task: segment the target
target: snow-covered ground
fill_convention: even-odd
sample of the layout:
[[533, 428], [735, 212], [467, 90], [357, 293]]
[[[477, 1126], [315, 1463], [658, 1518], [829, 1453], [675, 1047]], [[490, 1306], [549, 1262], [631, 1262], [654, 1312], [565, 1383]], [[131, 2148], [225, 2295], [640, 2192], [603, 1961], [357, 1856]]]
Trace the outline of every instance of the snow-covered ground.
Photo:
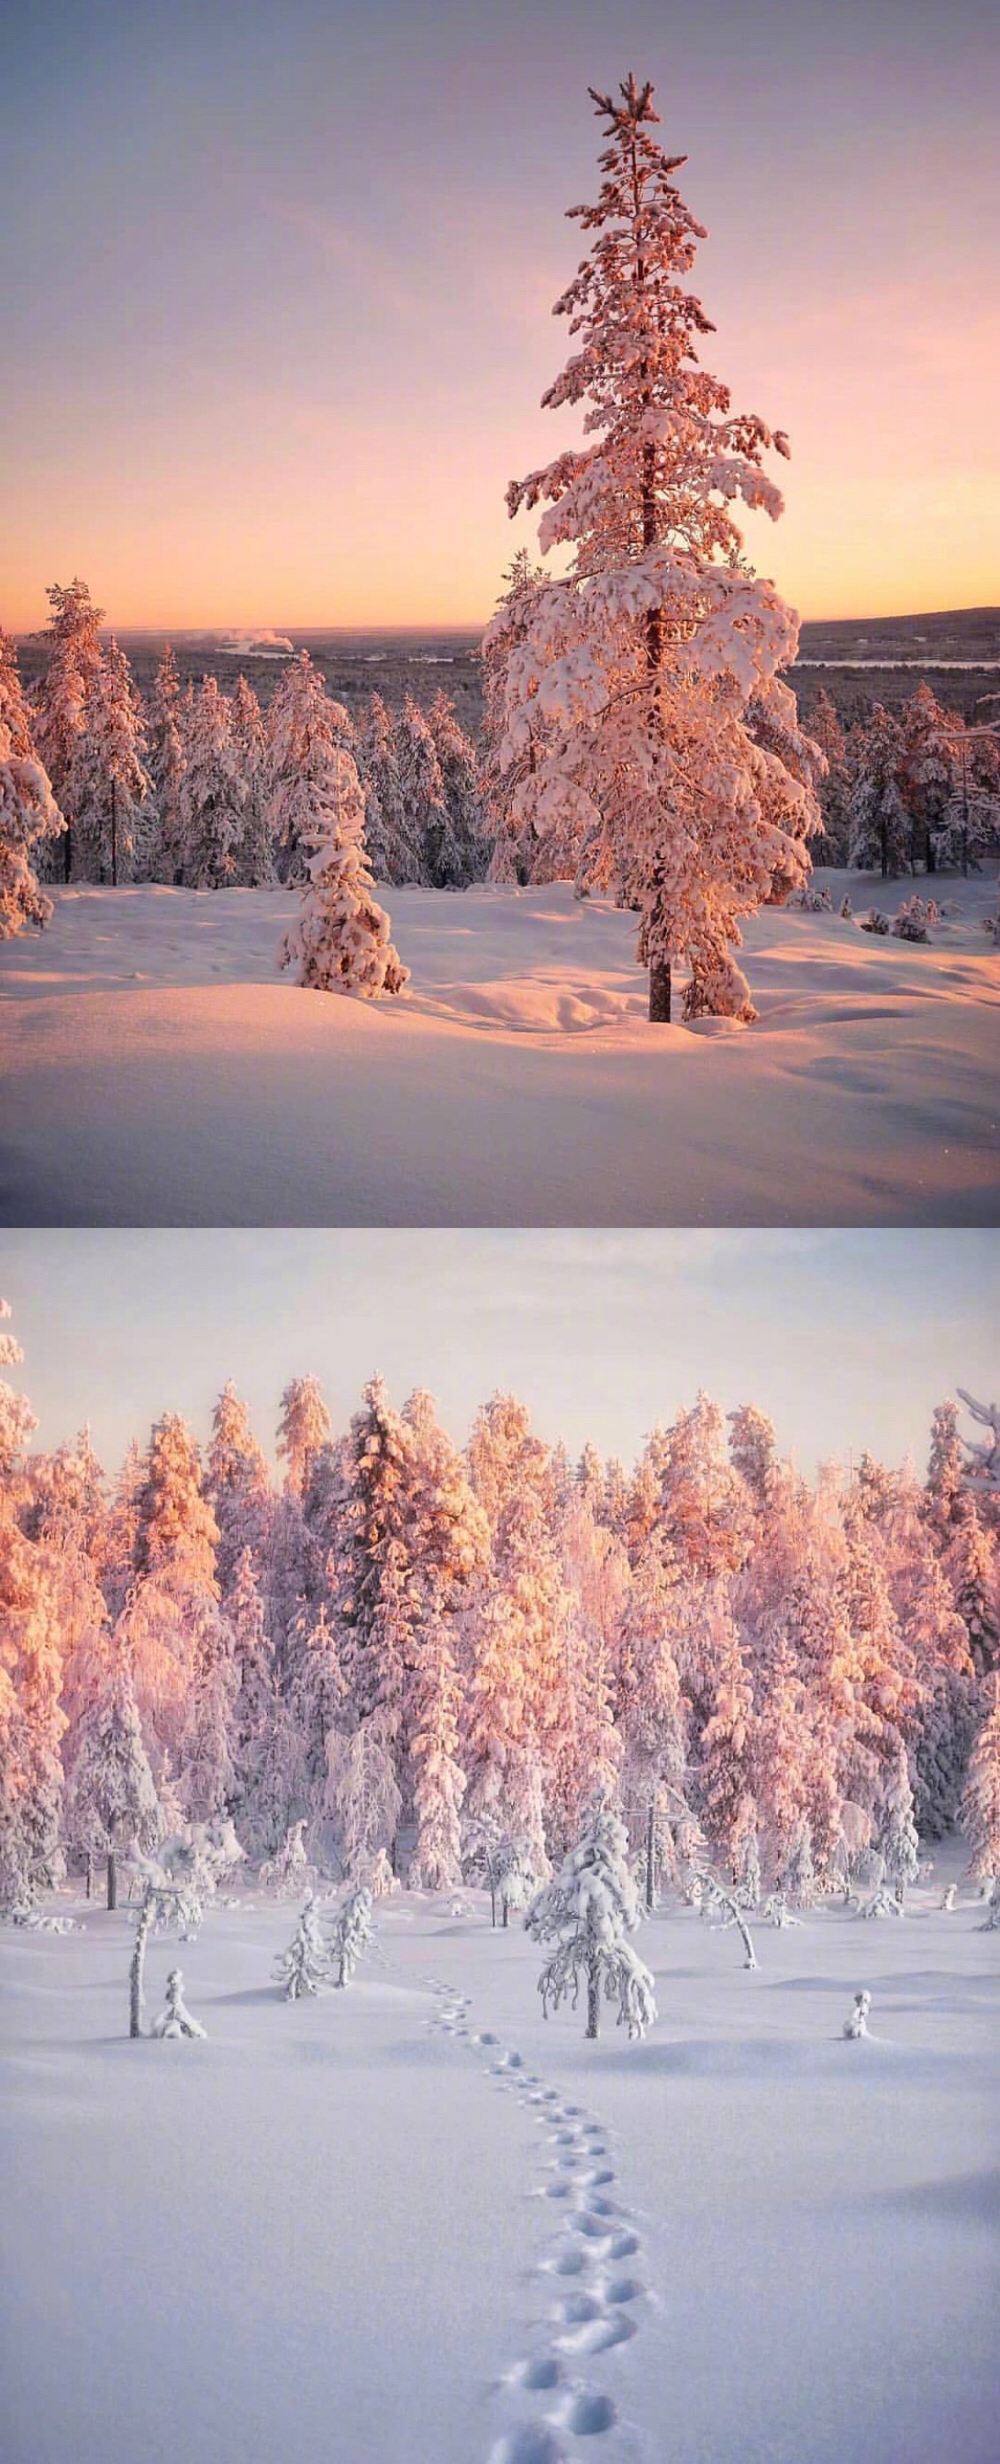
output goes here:
[[[394, 939], [413, 976], [402, 1000], [371, 1005], [299, 989], [275, 971], [276, 945], [297, 904], [292, 893], [81, 889], [59, 892], [50, 930], [0, 946], [3, 1022], [0, 1205], [5, 1220], [29, 1223], [959, 1223], [997, 1220], [999, 961], [982, 925], [997, 896], [996, 867], [982, 877], [937, 885], [949, 911], [928, 947], [872, 937], [836, 915], [766, 911], [748, 926], [746, 968], [761, 1017], [756, 1027], [648, 1028], [633, 920], [602, 901], [576, 903], [566, 885], [527, 893], [390, 891]], [[915, 885], [828, 874], [833, 896], [894, 912]]]
[[[282, 2455], [310, 2464], [545, 2464], [588, 2456], [599, 2464], [839, 2464], [856, 2455], [896, 2464], [990, 2464], [996, 2452], [995, 2309], [1000, 2062], [1000, 1934], [982, 1933], [971, 1885], [952, 1916], [939, 1911], [943, 1883], [963, 1872], [958, 1851], [942, 1850], [903, 1923], [869, 1923], [829, 1906], [788, 1932], [758, 1930], [758, 1971], [745, 1972], [736, 1935], [709, 1933], [689, 1910], [660, 1913], [639, 1939], [655, 1971], [660, 2021], [645, 2043], [628, 2046], [610, 2024], [595, 2047], [571, 2010], [542, 2022], [535, 1985], [541, 1954], [518, 1927], [492, 1933], [479, 1894], [452, 1904], [407, 1894], [378, 1910], [379, 1945], [348, 1991], [288, 2006], [269, 1980], [274, 1952], [291, 1937], [295, 1904], [215, 1907], [192, 1945], [154, 1936], [147, 1962], [147, 2013], [159, 2008], [167, 1967], [181, 1959], [189, 2008], [210, 2030], [206, 2043], [127, 2041], [128, 1916], [61, 1900], [88, 1924], [70, 1937], [1, 1931], [5, 2072], [0, 2336], [8, 2464], [253, 2464]], [[859, 1985], [873, 1991], [872, 2039], [845, 2044], [840, 2028]]]

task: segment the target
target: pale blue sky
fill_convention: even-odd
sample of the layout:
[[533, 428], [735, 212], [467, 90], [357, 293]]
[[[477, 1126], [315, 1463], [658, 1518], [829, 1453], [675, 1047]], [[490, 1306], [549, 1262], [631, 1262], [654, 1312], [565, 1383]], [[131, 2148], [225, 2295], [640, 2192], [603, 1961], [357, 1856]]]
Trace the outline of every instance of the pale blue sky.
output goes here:
[[564, 1438], [575, 1456], [589, 1436], [603, 1452], [632, 1459], [655, 1421], [669, 1419], [703, 1385], [727, 1410], [752, 1399], [775, 1419], [781, 1444], [810, 1473], [818, 1460], [870, 1447], [886, 1459], [925, 1462], [931, 1407], [960, 1383], [981, 1394], [996, 1392], [1000, 1235], [987, 1231], [548, 1231], [76, 1230], [0, 1234], [0, 1283], [26, 1356], [18, 1377], [40, 1420], [37, 1444], [53, 1447], [89, 1418], [98, 1452], [111, 1468], [162, 1409], [180, 1409], [204, 1439], [215, 1397], [230, 1374], [250, 1403], [260, 1440], [271, 1452], [280, 1392], [291, 1376], [312, 1370], [321, 1378], [336, 1426], [345, 1426], [366, 1377], [381, 1370], [398, 1402], [417, 1384], [429, 1387], [455, 1440], [464, 1441], [476, 1408], [497, 1386], [521, 1393], [547, 1439]]

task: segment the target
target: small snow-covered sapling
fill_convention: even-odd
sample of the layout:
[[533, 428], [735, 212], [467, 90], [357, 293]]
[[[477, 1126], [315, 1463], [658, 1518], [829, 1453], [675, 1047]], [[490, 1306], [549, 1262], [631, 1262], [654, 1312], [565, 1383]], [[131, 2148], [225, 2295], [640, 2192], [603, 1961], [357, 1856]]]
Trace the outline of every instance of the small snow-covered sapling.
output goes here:
[[349, 1895], [336, 1920], [331, 1938], [331, 1950], [337, 1971], [334, 1981], [337, 1986], [346, 1986], [364, 1950], [370, 1946], [373, 1938], [371, 1892], [360, 1887]]
[[947, 1913], [953, 1912], [956, 1906], [957, 1892], [957, 1887], [956, 1883], [950, 1883], [945, 1890], [941, 1903], [941, 1911]]
[[993, 1881], [988, 1904], [988, 1912], [978, 1930], [991, 1931], [1000, 1930], [1000, 1876]]
[[275, 1978], [284, 1985], [284, 1997], [289, 2000], [317, 1994], [329, 1976], [329, 1964], [320, 1928], [319, 1915], [313, 1894], [310, 1890], [305, 1897], [294, 1935], [289, 1946], [276, 1960]]
[[187, 2010], [183, 1997], [183, 1975], [179, 1969], [172, 1969], [167, 1976], [167, 2004], [153, 2024], [151, 2033], [154, 2038], [206, 2038], [206, 2030]]
[[855, 1993], [853, 2010], [843, 2025], [843, 2035], [845, 2039], [858, 2039], [868, 2035], [867, 2020], [871, 2005], [871, 1994], [866, 1988]]

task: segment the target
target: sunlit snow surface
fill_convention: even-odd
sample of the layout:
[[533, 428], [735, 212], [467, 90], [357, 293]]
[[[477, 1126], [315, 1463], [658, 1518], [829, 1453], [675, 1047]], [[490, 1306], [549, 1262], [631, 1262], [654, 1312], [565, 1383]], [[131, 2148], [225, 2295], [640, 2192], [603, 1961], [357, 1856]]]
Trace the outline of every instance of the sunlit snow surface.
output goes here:
[[[348, 1991], [289, 2006], [269, 1979], [275, 1952], [293, 1932], [295, 1904], [216, 1907], [182, 1953], [186, 2002], [209, 2031], [205, 2043], [127, 2041], [128, 1918], [62, 1898], [88, 1929], [61, 1938], [0, 1928], [4, 2047], [1, 2353], [6, 2464], [237, 2464], [288, 2456], [300, 2464], [631, 2464], [839, 2464], [854, 2454], [896, 2464], [990, 2464], [996, 2453], [994, 2326], [1000, 2082], [1000, 1935], [977, 1930], [982, 1911], [966, 1882], [952, 1916], [937, 1904], [963, 1860], [947, 1848], [902, 1923], [868, 1924], [835, 1906], [784, 1932], [757, 1929], [758, 1970], [748, 1974], [734, 1933], [709, 1933], [690, 1910], [660, 1914], [638, 1939], [655, 1972], [659, 2021], [646, 2043], [584, 2042], [581, 2011], [542, 2021], [535, 1985], [541, 1955], [518, 1925], [492, 1934], [482, 1896], [398, 1899], [377, 1909], [379, 1944]], [[147, 1963], [148, 2014], [158, 2009], [177, 1944], [154, 1936]], [[871, 2038], [846, 2044], [841, 2026], [860, 1985], [872, 1990]]]
[[[49, 931], [0, 945], [0, 1213], [23, 1223], [952, 1223], [997, 1221], [1000, 958], [982, 927], [998, 896], [995, 864], [984, 876], [926, 884], [948, 909], [928, 947], [872, 937], [836, 915], [767, 910], [747, 927], [745, 964], [761, 1018], [750, 1030], [719, 1021], [651, 1030], [645, 1019], [645, 979], [634, 962], [635, 920], [603, 901], [576, 902], [565, 884], [534, 892], [389, 890], [394, 940], [413, 977], [402, 1000], [372, 1005], [300, 989], [276, 971], [276, 947], [297, 903], [293, 892], [194, 892], [148, 887], [59, 891]], [[861, 912], [876, 904], [892, 915], [915, 885], [840, 874], [817, 875]]]

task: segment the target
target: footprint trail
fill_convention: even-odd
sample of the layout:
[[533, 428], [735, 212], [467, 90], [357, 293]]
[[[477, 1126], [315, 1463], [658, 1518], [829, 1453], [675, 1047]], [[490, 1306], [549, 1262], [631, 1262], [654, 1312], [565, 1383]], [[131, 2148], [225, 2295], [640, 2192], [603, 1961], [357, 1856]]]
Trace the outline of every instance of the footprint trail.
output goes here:
[[[535, 2270], [548, 2296], [529, 2350], [514, 2360], [495, 2394], [505, 2420], [486, 2464], [569, 2464], [586, 2456], [605, 2464], [622, 2455], [620, 2414], [614, 2395], [615, 2360], [641, 2330], [647, 2286], [641, 2272], [641, 2239], [633, 2216], [616, 2194], [616, 2176], [601, 2122], [525, 2067], [522, 2055], [491, 2031], [474, 2028], [469, 1997], [457, 1994], [443, 1979], [426, 1979], [437, 2004], [427, 2028], [455, 2039], [481, 2058], [498, 2093], [513, 2094], [542, 2130], [541, 2176], [532, 2194], [544, 2202], [554, 2228]], [[588, 2362], [608, 2370], [608, 2385], [581, 2373]]]

